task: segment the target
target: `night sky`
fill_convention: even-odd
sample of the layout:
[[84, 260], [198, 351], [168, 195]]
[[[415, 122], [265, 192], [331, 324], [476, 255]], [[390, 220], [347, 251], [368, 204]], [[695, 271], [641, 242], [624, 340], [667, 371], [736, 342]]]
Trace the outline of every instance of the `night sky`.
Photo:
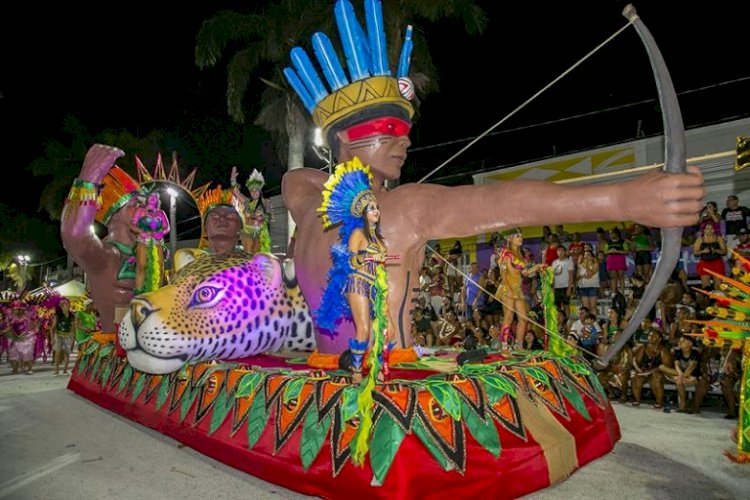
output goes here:
[[[201, 71], [194, 65], [194, 40], [202, 21], [222, 8], [238, 8], [239, 1], [190, 6], [177, 4], [170, 8], [131, 1], [85, 11], [68, 3], [13, 8], [4, 13], [3, 45], [0, 110], [6, 132], [6, 169], [24, 169], [40, 152], [44, 139], [59, 133], [64, 115], [76, 115], [93, 131], [108, 127], [129, 129], [134, 133], [170, 125], [189, 107], [200, 107], [211, 113], [224, 113], [225, 72], [223, 65]], [[620, 13], [626, 3], [613, 0], [549, 4], [542, 2], [479, 2], [490, 14], [490, 24], [483, 36], [467, 36], [455, 22], [434, 26], [426, 33], [440, 74], [441, 92], [422, 99], [419, 119], [412, 134], [413, 148], [402, 181], [415, 181], [463, 147], [467, 141], [483, 132], [627, 23]], [[647, 136], [660, 134], [661, 126], [654, 85], [647, 57], [633, 27], [628, 29], [574, 72], [437, 174], [433, 181], [500, 165], [508, 165], [635, 138], [638, 129]], [[750, 116], [750, 66], [747, 62], [747, 22], [750, 12], [748, 2], [704, 2], [702, 10], [687, 7], [685, 2], [649, 1], [634, 4], [660, 46], [675, 83], [687, 128]], [[16, 33], [11, 35], [9, 23], [15, 25]]]

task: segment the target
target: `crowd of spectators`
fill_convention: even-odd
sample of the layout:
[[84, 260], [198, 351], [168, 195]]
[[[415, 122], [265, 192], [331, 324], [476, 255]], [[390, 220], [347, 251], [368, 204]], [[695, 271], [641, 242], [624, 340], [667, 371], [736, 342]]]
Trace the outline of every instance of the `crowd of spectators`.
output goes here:
[[[676, 267], [656, 304], [625, 347], [598, 375], [612, 400], [639, 406], [645, 393], [655, 409], [674, 407], [677, 412], [699, 413], [707, 393], [721, 394], [725, 400], [728, 418], [736, 418], [741, 354], [727, 345], [706, 345], [700, 336], [702, 325], [693, 321], [711, 319], [706, 310], [711, 302], [708, 292], [720, 293], [721, 275], [726, 275], [734, 264], [733, 251], [750, 258], [750, 238], [747, 225], [750, 208], [740, 205], [736, 196], [729, 196], [721, 213], [716, 202], [708, 201], [697, 226], [685, 229], [683, 239], [684, 250], [691, 251], [698, 264], [691, 273], [683, 260]], [[558, 332], [547, 332], [544, 327], [539, 276], [526, 277], [523, 287], [529, 309], [527, 326], [523, 338], [523, 349], [544, 349], [551, 335], [559, 335], [591, 361], [602, 357], [627, 324], [652, 276], [659, 245], [649, 227], [623, 224], [608, 229], [598, 228], [592, 237], [566, 232], [563, 226], [544, 227], [537, 256], [525, 245], [524, 257], [530, 265], [542, 263], [553, 268], [555, 305], [558, 313]], [[420, 295], [413, 314], [412, 332], [414, 344], [437, 349], [459, 349], [467, 346], [499, 350], [501, 346], [501, 327], [503, 307], [496, 294], [499, 277], [495, 251], [487, 267], [481, 268], [464, 253], [457, 240], [450, 251], [443, 255], [438, 244], [428, 250], [420, 277]], [[502, 245], [502, 238], [493, 237], [491, 243], [498, 250]]]

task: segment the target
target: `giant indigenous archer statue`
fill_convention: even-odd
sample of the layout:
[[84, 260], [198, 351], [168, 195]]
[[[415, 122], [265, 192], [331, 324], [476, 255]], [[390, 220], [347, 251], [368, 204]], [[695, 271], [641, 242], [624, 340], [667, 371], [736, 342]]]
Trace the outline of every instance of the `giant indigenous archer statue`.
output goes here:
[[[383, 234], [389, 254], [400, 255], [401, 261], [389, 266], [388, 304], [396, 317], [398, 333], [394, 336], [401, 347], [409, 346], [409, 313], [415, 300], [420, 268], [428, 241], [469, 236], [515, 227], [609, 220], [631, 220], [651, 227], [679, 227], [696, 223], [704, 192], [702, 175], [696, 167], [682, 175], [653, 171], [629, 181], [596, 186], [573, 186], [533, 180], [518, 180], [490, 185], [447, 186], [411, 183], [389, 190], [384, 185], [386, 180], [399, 178], [411, 143], [409, 137], [414, 109], [412, 102], [413, 84], [409, 79], [411, 28], [407, 29], [397, 70], [393, 71], [386, 52], [386, 41], [374, 2], [365, 2], [368, 11], [366, 30], [358, 21], [349, 0], [339, 0], [334, 8], [346, 61], [346, 73], [327, 34], [317, 32], [312, 38], [316, 61], [322, 69], [323, 81], [304, 48], [296, 47], [291, 50], [292, 66], [285, 69], [287, 79], [298, 95], [339, 163], [358, 158], [370, 168], [373, 178], [372, 189], [380, 206]], [[324, 231], [317, 219], [316, 208], [321, 205], [326, 173], [309, 168], [287, 172], [282, 181], [283, 199], [297, 225], [295, 266], [300, 287], [312, 311], [319, 308], [330, 264], [329, 251], [337, 236]], [[333, 331], [319, 329], [317, 344], [321, 353], [339, 353], [345, 350], [354, 332], [352, 322], [343, 322]], [[540, 203], [528, 203], [532, 197]]]

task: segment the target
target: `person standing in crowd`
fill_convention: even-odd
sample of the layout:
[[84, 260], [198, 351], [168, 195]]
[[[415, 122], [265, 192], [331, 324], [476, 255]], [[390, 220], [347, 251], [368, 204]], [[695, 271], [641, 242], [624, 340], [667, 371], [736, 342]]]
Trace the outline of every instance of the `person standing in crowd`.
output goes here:
[[555, 305], [560, 309], [565, 311], [566, 316], [570, 314], [569, 307], [571, 299], [575, 294], [575, 281], [574, 266], [572, 261], [569, 257], [566, 248], [560, 245], [557, 249], [558, 258], [553, 261], [552, 265], [554, 272], [554, 293]]
[[714, 289], [718, 289], [720, 284], [708, 271], [712, 271], [720, 275], [725, 275], [726, 271], [723, 256], [727, 254], [727, 247], [723, 238], [714, 232], [714, 228], [711, 224], [704, 226], [702, 234], [697, 238], [693, 246], [693, 254], [700, 259], [697, 266], [697, 272], [701, 280], [701, 285], [704, 290], [711, 286], [712, 280]]
[[474, 310], [479, 308], [479, 298], [481, 294], [479, 288], [479, 283], [482, 275], [476, 262], [472, 262], [470, 265], [469, 273], [464, 279], [463, 287], [462, 287], [460, 295], [460, 304], [463, 318], [468, 319], [472, 318]]
[[702, 232], [704, 226], [708, 224], [713, 225], [716, 234], [722, 234], [721, 224], [722, 216], [718, 211], [718, 204], [714, 201], [708, 201], [705, 208], [701, 213], [699, 224], [699, 232]]
[[593, 249], [588, 243], [584, 247], [583, 254], [579, 259], [577, 267], [577, 281], [578, 291], [582, 306], [587, 308], [590, 312], [596, 314], [598, 310], [598, 298], [600, 290], [600, 281], [599, 264], [593, 253]]
[[607, 270], [609, 274], [612, 294], [624, 293], [624, 281], [625, 273], [627, 269], [626, 256], [629, 253], [627, 243], [622, 237], [621, 230], [615, 226], [609, 231], [610, 238], [606, 245], [607, 265]]
[[632, 238], [633, 248], [635, 255], [635, 273], [641, 276], [646, 285], [650, 280], [653, 272], [652, 256], [651, 255], [655, 248], [649, 228], [640, 224], [636, 224]]
[[750, 208], [744, 205], [740, 206], [738, 197], [735, 195], [729, 195], [726, 201], [726, 206], [721, 213], [721, 218], [724, 222], [725, 226], [725, 232], [727, 248], [734, 249], [739, 242], [739, 230], [744, 227], [747, 228], [747, 221], [750, 216]]

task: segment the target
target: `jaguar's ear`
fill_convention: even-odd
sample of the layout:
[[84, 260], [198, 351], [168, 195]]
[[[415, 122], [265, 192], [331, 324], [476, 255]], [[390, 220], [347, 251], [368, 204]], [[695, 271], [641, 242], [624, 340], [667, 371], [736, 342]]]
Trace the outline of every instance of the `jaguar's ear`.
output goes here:
[[175, 273], [196, 260], [200, 257], [206, 255], [205, 251], [194, 248], [183, 248], [177, 250], [173, 258], [174, 270]]
[[282, 270], [280, 260], [271, 254], [263, 253], [260, 252], [255, 254], [251, 261], [251, 265], [258, 270], [259, 274], [266, 285], [271, 288], [277, 288], [281, 286], [282, 282]]

